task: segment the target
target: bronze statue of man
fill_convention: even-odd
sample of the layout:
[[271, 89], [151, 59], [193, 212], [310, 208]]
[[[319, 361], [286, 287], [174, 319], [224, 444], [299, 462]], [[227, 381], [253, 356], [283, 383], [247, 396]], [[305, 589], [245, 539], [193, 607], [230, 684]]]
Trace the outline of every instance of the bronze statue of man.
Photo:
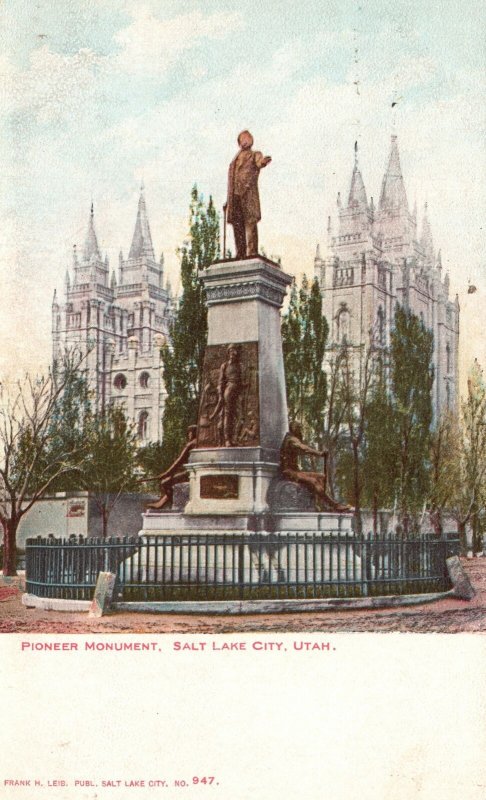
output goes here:
[[[331, 497], [327, 490], [327, 462], [328, 450], [319, 451], [302, 442], [302, 428], [298, 422], [292, 421], [290, 425], [290, 430], [285, 436], [281, 450], [281, 470], [282, 476], [305, 487], [311, 491], [314, 496], [317, 511], [343, 512], [352, 510], [350, 506], [342, 504]], [[298, 458], [300, 454], [320, 457], [324, 457], [324, 468], [323, 473], [300, 470]]]
[[228, 175], [228, 188], [227, 203], [225, 207], [227, 221], [233, 226], [236, 250], [236, 258], [240, 259], [258, 255], [258, 237], [257, 224], [261, 218], [258, 184], [259, 171], [272, 161], [270, 156], [263, 156], [261, 152], [252, 150], [253, 138], [249, 131], [245, 130], [238, 135], [238, 144], [240, 149], [230, 165]]
[[240, 356], [239, 348], [232, 344], [227, 347], [227, 357], [220, 367], [218, 382], [218, 402], [209, 419], [211, 420], [219, 414], [218, 430], [220, 446], [230, 447], [234, 446], [234, 433], [236, 420], [238, 400], [241, 392], [242, 382]]

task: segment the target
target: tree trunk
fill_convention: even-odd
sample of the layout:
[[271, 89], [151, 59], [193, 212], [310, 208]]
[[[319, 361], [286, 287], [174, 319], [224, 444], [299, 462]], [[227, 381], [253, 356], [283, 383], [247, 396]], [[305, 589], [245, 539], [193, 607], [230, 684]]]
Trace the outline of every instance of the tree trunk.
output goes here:
[[373, 492], [372, 508], [373, 516], [373, 531], [375, 538], [378, 533], [378, 495], [376, 487]]
[[19, 520], [14, 517], [6, 521], [3, 525], [4, 530], [3, 553], [3, 576], [16, 576], [17, 572], [16, 567], [17, 555], [16, 534]]
[[464, 556], [467, 552], [468, 547], [467, 542], [467, 525], [466, 521], [458, 521], [458, 531], [461, 544], [461, 551]]
[[483, 551], [483, 537], [481, 527], [478, 520], [476, 519], [473, 524], [472, 541], [472, 547], [473, 553], [478, 553]]
[[360, 537], [362, 534], [362, 522], [360, 502], [361, 489], [359, 477], [359, 455], [357, 447], [353, 444], [353, 495], [354, 513], [356, 524], [356, 532]]
[[430, 519], [435, 535], [442, 538], [443, 534], [443, 529], [442, 510], [440, 509], [430, 510], [429, 515]]
[[109, 512], [105, 506], [103, 506], [101, 514], [102, 522], [102, 537], [105, 538], [107, 534], [108, 528]]

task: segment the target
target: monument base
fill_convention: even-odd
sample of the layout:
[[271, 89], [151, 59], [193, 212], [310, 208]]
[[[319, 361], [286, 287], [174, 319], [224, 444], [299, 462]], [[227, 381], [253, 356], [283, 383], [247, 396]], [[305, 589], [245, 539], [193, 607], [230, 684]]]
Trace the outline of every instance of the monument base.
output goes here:
[[352, 592], [363, 591], [362, 576], [361, 551], [356, 547], [351, 528], [352, 515], [309, 512], [286, 512], [273, 514], [209, 515], [194, 516], [176, 512], [149, 512], [143, 515], [143, 528], [140, 534], [143, 546], [123, 564], [123, 574], [143, 575], [143, 583], [149, 586], [160, 585], [168, 592], [178, 586], [189, 593], [207, 590], [209, 586], [224, 588], [225, 593], [249, 591], [258, 587], [268, 593], [272, 586], [279, 591], [286, 587], [297, 596], [306, 587], [312, 586], [313, 596], [332, 591], [332, 582], [338, 578], [349, 583]]
[[194, 515], [178, 512], [165, 512], [148, 511], [143, 514], [143, 526], [139, 536], [193, 535], [200, 534], [217, 536], [226, 534], [283, 533], [314, 532], [352, 534], [352, 514], [345, 513], [307, 512], [288, 511], [276, 513], [250, 514], [202, 514]]

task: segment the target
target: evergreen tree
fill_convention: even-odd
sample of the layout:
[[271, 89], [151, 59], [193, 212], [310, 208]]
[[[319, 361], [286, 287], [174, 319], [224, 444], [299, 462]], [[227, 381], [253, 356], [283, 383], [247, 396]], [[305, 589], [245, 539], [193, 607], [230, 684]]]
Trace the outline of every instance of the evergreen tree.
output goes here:
[[283, 352], [286, 386], [287, 402], [289, 418], [302, 421], [301, 409], [300, 407], [302, 374], [301, 365], [301, 321], [299, 303], [299, 295], [295, 279], [291, 289], [288, 311], [283, 315], [281, 327]]
[[395, 315], [394, 327], [391, 333], [390, 371], [393, 402], [394, 436], [391, 444], [396, 467], [395, 480], [398, 508], [405, 533], [409, 532], [411, 523], [416, 517], [427, 496], [428, 488], [428, 469], [431, 437], [433, 368], [432, 364], [433, 344], [433, 334], [416, 315], [408, 309], [398, 306]]
[[322, 303], [318, 281], [314, 280], [312, 287], [304, 274], [300, 290], [294, 284], [291, 293], [289, 307], [282, 321], [282, 339], [289, 417], [302, 423], [305, 437], [314, 444], [320, 444], [322, 440], [327, 387], [326, 375], [323, 368], [323, 363], [328, 332], [328, 324], [322, 313]]
[[188, 426], [197, 422], [198, 406], [207, 333], [207, 310], [202, 282], [198, 276], [198, 271], [207, 267], [219, 257], [219, 219], [211, 198], [206, 206], [196, 187], [191, 192], [189, 238], [180, 249], [182, 293], [175, 320], [170, 329], [170, 345], [163, 346], [164, 378], [167, 395], [163, 419], [163, 434], [162, 461], [158, 466], [159, 471], [169, 465], [177, 456], [184, 445]]

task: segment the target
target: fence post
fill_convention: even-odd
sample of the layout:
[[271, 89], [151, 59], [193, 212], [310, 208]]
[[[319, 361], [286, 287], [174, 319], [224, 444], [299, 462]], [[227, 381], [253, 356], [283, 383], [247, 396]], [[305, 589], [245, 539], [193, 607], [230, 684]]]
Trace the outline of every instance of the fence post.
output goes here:
[[[241, 542], [237, 544], [238, 556], [238, 579], [239, 599], [242, 600], [244, 599], [244, 557], [245, 545]], [[249, 568], [251, 569], [251, 559]]]

